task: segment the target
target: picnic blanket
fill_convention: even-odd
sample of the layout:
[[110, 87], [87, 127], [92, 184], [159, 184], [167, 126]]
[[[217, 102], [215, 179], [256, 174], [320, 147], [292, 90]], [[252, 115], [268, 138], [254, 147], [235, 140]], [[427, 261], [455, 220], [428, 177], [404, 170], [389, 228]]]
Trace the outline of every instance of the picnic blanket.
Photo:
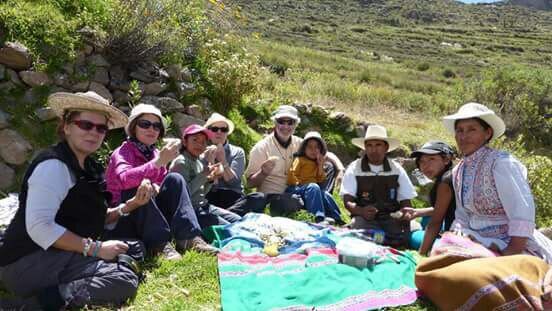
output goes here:
[[[285, 218], [249, 213], [242, 221], [215, 229], [213, 234], [216, 238], [215, 244], [221, 247], [221, 252], [218, 256], [218, 263], [221, 291], [221, 303], [224, 310], [365, 310], [410, 304], [417, 299], [414, 277], [416, 261], [409, 253], [393, 252], [394, 257], [364, 268], [359, 268], [338, 263], [338, 256], [335, 249], [336, 243], [343, 237], [351, 238], [347, 229], [330, 229]], [[265, 243], [271, 243], [270, 236], [285, 240], [276, 257], [270, 257], [262, 252]]]

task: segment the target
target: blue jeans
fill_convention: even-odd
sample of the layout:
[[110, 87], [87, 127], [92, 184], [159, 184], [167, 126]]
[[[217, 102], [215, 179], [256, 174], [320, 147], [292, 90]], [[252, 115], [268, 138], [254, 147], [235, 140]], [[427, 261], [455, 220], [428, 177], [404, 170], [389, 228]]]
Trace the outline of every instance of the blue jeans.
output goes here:
[[[184, 178], [179, 173], [169, 173], [165, 178], [156, 197], [151, 199], [148, 203], [132, 211], [129, 216], [120, 218], [115, 228], [106, 232], [107, 238], [116, 239], [138, 239], [143, 241], [147, 249], [159, 246], [170, 241], [173, 236], [177, 240], [189, 239], [201, 235], [202, 231], [197, 217], [190, 200]], [[126, 190], [122, 192], [122, 201], [126, 201], [135, 195], [137, 188]]]
[[342, 222], [339, 208], [330, 193], [326, 191], [323, 191], [319, 185], [314, 183], [287, 187], [286, 192], [300, 195], [304, 201], [306, 210], [317, 217], [330, 217], [336, 220], [336, 222]]

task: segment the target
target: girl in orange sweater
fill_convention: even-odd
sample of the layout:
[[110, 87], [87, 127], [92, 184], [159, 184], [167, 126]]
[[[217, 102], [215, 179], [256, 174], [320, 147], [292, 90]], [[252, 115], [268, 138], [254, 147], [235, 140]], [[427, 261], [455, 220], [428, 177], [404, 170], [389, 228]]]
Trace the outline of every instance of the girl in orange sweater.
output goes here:
[[339, 224], [343, 224], [338, 207], [331, 194], [321, 189], [319, 184], [325, 181], [326, 177], [325, 172], [323, 167], [326, 160], [326, 155], [327, 149], [326, 144], [318, 132], [309, 132], [305, 136], [299, 148], [298, 152], [294, 154], [294, 160], [288, 174], [287, 187], [286, 192], [300, 195], [305, 203], [305, 207], [307, 211], [315, 215], [315, 222], [322, 223], [331, 224], [335, 222]]

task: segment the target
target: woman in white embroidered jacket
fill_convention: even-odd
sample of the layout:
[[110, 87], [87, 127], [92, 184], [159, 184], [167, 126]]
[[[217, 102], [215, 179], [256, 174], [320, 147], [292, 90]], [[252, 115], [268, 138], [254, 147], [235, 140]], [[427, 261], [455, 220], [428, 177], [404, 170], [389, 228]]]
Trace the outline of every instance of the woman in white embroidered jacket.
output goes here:
[[508, 153], [490, 148], [486, 143], [504, 134], [505, 125], [502, 119], [486, 106], [476, 103], [466, 103], [456, 113], [443, 118], [445, 127], [454, 133], [458, 148], [463, 157], [459, 164], [453, 169], [453, 181], [457, 205], [455, 220], [451, 227], [452, 230], [468, 236], [502, 255], [511, 255], [524, 253], [534, 255], [552, 264], [552, 242], [535, 229], [535, 205], [527, 179], [527, 168]]

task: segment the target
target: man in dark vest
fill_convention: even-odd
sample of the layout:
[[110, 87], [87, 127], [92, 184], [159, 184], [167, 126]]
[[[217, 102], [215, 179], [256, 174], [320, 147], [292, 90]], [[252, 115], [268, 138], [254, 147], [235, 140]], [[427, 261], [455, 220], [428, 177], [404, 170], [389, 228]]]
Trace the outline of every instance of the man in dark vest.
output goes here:
[[355, 229], [368, 229], [383, 230], [385, 234], [385, 244], [392, 246], [407, 246], [410, 229], [409, 222], [403, 219], [399, 212], [401, 208], [411, 206], [410, 200], [417, 195], [415, 190], [407, 174], [400, 164], [388, 158], [387, 153], [399, 147], [399, 140], [388, 137], [386, 129], [379, 125], [372, 125], [367, 128], [365, 137], [352, 139], [353, 144], [364, 150], [364, 155], [350, 164], [346, 170], [340, 192], [347, 210], [351, 213], [352, 219], [350, 226]]

